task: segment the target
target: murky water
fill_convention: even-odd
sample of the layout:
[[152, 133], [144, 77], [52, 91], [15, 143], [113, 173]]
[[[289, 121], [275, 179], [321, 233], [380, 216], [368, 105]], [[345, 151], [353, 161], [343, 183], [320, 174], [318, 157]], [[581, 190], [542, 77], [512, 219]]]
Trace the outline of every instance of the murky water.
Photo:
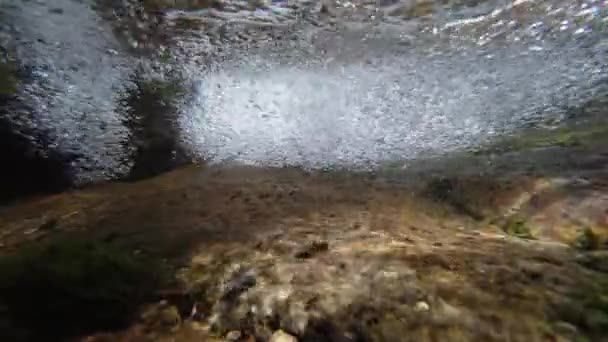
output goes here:
[[[433, 7], [432, 16], [421, 19], [384, 14], [394, 3], [379, 7], [365, 2], [343, 3], [329, 25], [314, 25], [278, 4], [273, 10], [225, 11], [170, 12], [164, 17], [168, 25], [185, 17], [206, 19], [206, 27], [193, 27], [172, 37], [166, 48], [186, 74], [194, 92], [180, 109], [180, 137], [192, 154], [213, 162], [231, 161], [259, 165], [277, 165], [373, 167], [384, 162], [433, 155], [471, 147], [529, 125], [557, 125], [566, 109], [575, 107], [608, 90], [608, 21], [607, 1], [524, 0], [510, 1], [479, 1], [477, 6]], [[85, 1], [58, 0], [53, 2], [8, 0], [2, 3], [4, 46], [12, 46], [19, 60], [33, 67], [34, 78], [19, 93], [36, 109], [32, 116], [12, 118], [26, 126], [49, 129], [52, 148], [79, 156], [72, 162], [80, 180], [89, 181], [127, 172], [129, 149], [124, 146], [129, 137], [116, 103], [128, 85], [128, 76], [139, 60], [125, 53], [110, 28]], [[275, 24], [290, 39], [256, 41], [246, 37], [238, 44], [206, 34], [223, 30], [222, 22], [258, 27], [260, 31]], [[221, 57], [208, 64], [213, 55]]]

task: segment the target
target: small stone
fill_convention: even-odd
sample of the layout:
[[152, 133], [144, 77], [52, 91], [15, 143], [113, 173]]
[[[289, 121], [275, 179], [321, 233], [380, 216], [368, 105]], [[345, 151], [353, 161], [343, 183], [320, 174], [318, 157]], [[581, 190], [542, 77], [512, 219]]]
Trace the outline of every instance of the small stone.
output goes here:
[[242, 334], [241, 333], [240, 331], [231, 331], [227, 333], [225, 338], [226, 338], [227, 341], [236, 341], [240, 339]]
[[430, 308], [430, 307], [427, 303], [423, 301], [420, 301], [415, 304], [414, 310], [420, 312], [425, 312], [429, 310]]
[[274, 332], [269, 342], [298, 342], [297, 338], [281, 330], [279, 330]]

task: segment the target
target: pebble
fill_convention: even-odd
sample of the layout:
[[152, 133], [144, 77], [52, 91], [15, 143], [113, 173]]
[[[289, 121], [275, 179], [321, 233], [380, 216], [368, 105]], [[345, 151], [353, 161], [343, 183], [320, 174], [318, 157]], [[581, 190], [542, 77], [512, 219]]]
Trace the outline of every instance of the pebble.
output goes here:
[[429, 304], [423, 301], [420, 301], [415, 304], [414, 310], [420, 312], [425, 312], [429, 310], [430, 308]]
[[279, 330], [274, 332], [269, 342], [298, 342], [297, 338], [281, 330]]
[[227, 333], [226, 337], [225, 337], [227, 341], [236, 341], [240, 339], [242, 334], [241, 333], [240, 331], [231, 331]]

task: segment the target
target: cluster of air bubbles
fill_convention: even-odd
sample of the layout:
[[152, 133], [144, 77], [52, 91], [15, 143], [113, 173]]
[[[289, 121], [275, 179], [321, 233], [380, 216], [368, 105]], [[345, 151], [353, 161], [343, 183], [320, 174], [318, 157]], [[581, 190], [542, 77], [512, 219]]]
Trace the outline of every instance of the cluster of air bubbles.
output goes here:
[[[500, 135], [545, 122], [560, 122], [565, 110], [580, 105], [606, 89], [606, 51], [600, 47], [606, 36], [602, 29], [585, 29], [605, 21], [606, 13], [598, 1], [535, 1], [517, 0], [465, 19], [436, 21], [435, 26], [448, 33], [447, 41], [442, 33], [436, 40], [414, 42], [407, 53], [388, 44], [369, 50], [372, 38], [365, 41], [337, 37], [332, 47], [335, 51], [323, 51], [322, 57], [300, 61], [298, 49], [285, 49], [280, 57], [265, 52], [245, 53], [237, 59], [224, 63], [219, 71], [201, 74], [196, 96], [181, 119], [188, 145], [205, 159], [219, 162], [232, 161], [260, 165], [298, 165], [308, 167], [344, 166], [349, 167], [374, 167], [385, 162], [443, 154], [484, 144]], [[343, 47], [365, 58], [359, 61], [340, 53]], [[460, 46], [453, 43], [472, 36], [476, 44]], [[582, 29], [589, 40], [570, 39]], [[573, 22], [566, 33], [562, 28], [564, 21]]]
[[[235, 162], [259, 165], [374, 167], [385, 162], [444, 154], [481, 145], [503, 134], [548, 121], [559, 122], [565, 110], [582, 104], [607, 89], [607, 0], [489, 0], [448, 10], [441, 7], [424, 20], [389, 20], [381, 15], [372, 23], [352, 23], [353, 18], [303, 16], [280, 1], [266, 8], [249, 9], [244, 1], [226, 1], [224, 11], [212, 8], [196, 11], [177, 11], [166, 13], [167, 39], [163, 44], [161, 56], [170, 56], [171, 72], [178, 73], [189, 93], [179, 104], [178, 137], [194, 155], [212, 162]], [[128, 172], [129, 149], [124, 146], [131, 136], [118, 104], [130, 86], [130, 76], [139, 61], [126, 56], [108, 24], [85, 4], [68, 0], [57, 0], [7, 8], [20, 41], [15, 40], [17, 58], [32, 67], [34, 78], [22, 91], [36, 110], [32, 117], [12, 118], [48, 130], [50, 147], [77, 156], [73, 162], [80, 178], [87, 180]], [[62, 11], [50, 11], [50, 7], [61, 7]]]

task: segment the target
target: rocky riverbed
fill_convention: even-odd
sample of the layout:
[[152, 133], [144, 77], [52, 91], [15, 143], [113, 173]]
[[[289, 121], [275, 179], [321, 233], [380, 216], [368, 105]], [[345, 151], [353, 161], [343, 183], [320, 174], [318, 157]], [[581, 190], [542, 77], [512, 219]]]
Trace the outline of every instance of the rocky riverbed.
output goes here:
[[[0, 211], [2, 271], [20, 269], [20, 278], [3, 277], [0, 298], [8, 302], [10, 324], [4, 330], [10, 340], [55, 336], [86, 341], [436, 341], [538, 341], [603, 340], [606, 326], [606, 246], [608, 242], [606, 175], [606, 134], [571, 131], [577, 142], [564, 143], [563, 135], [529, 137], [528, 144], [516, 151], [493, 153], [496, 166], [487, 168], [476, 159], [439, 160], [374, 175], [344, 171], [313, 172], [292, 168], [193, 166], [134, 184], [111, 184], [34, 200]], [[58, 291], [33, 287], [29, 280], [45, 284], [62, 284]], [[532, 170], [524, 167], [529, 160], [539, 161]], [[60, 313], [67, 318], [60, 321], [47, 318]], [[115, 312], [114, 321], [103, 317], [105, 312]], [[120, 285], [127, 274], [134, 274], [127, 284]], [[39, 307], [48, 301], [60, 303], [55, 306]], [[89, 285], [83, 298], [77, 289]], [[86, 305], [113, 298], [104, 305]], [[70, 259], [91, 261], [76, 264]], [[444, 170], [437, 177], [431, 170]]]

